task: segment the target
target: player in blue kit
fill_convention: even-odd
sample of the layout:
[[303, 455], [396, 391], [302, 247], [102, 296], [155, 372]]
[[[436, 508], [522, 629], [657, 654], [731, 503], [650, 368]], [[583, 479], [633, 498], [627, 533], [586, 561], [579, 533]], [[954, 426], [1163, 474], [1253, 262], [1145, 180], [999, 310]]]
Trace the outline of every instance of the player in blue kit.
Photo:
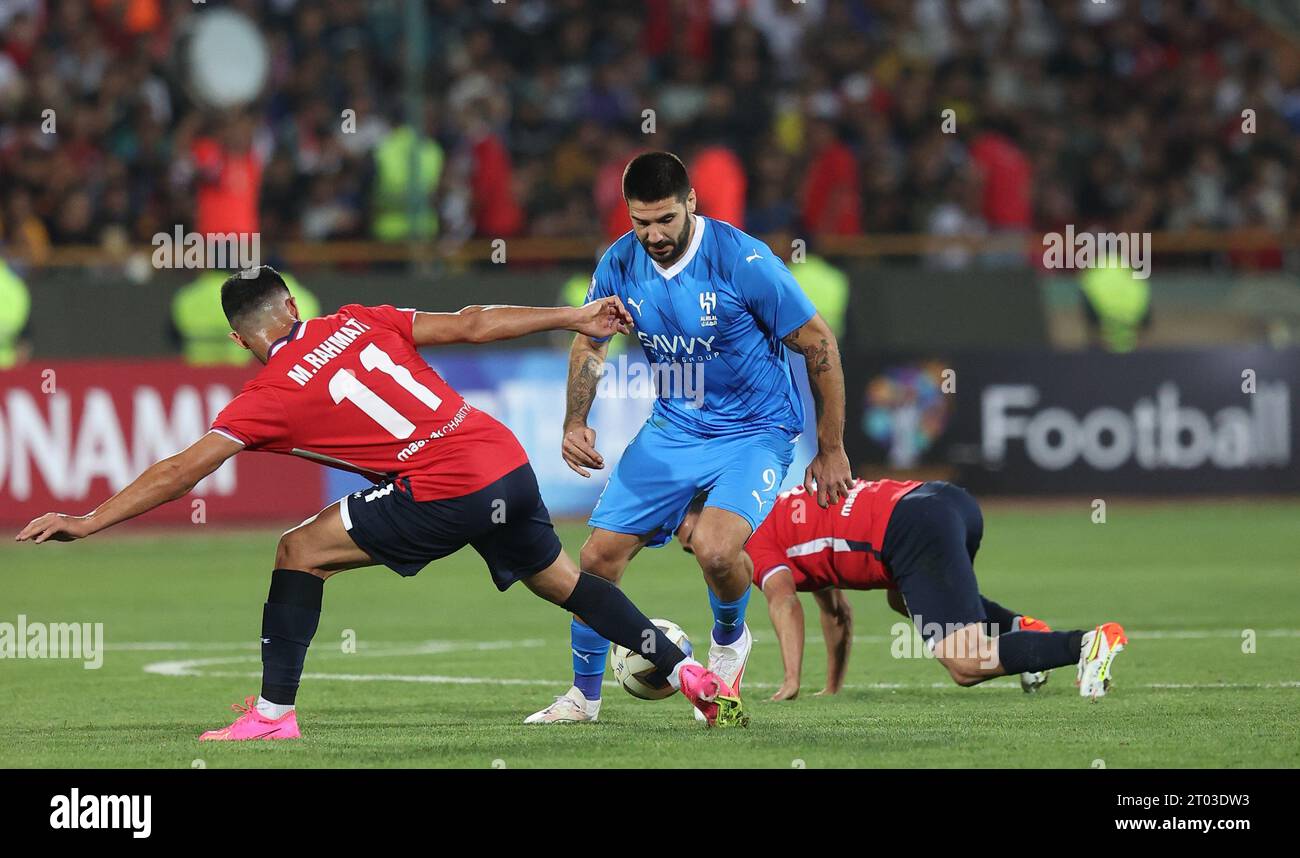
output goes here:
[[[852, 473], [843, 447], [844, 381], [836, 338], [778, 256], [762, 242], [726, 223], [695, 214], [696, 196], [681, 160], [668, 152], [651, 152], [630, 161], [621, 182], [633, 228], [606, 251], [593, 274], [588, 300], [617, 294], [634, 317], [635, 334], [655, 372], [658, 391], [652, 414], [626, 449], [588, 520], [592, 531], [581, 552], [580, 568], [616, 583], [641, 548], [667, 545], [696, 495], [709, 493], [692, 538], [692, 551], [703, 571], [714, 618], [708, 664], [737, 694], [753, 640], [745, 621], [751, 571], [743, 546], [771, 508], [793, 458], [795, 442], [804, 425], [804, 411], [787, 348], [803, 355], [817, 408], [818, 453], [804, 473], [804, 485], [823, 507], [838, 501], [852, 487]], [[562, 453], [567, 464], [584, 478], [605, 465], [587, 420], [604, 367], [609, 340], [577, 336], [571, 349]], [[526, 719], [526, 724], [597, 721], [608, 642], [576, 618], [570, 623], [575, 681], [569, 691]]]

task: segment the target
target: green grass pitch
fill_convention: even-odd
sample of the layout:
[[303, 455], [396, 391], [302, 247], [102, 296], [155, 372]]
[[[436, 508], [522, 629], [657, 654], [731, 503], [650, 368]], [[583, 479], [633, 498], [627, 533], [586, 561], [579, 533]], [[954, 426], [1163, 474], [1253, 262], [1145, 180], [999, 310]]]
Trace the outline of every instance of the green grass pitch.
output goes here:
[[[934, 661], [890, 657], [892, 615], [881, 593], [852, 593], [856, 636], [847, 689], [834, 698], [817, 698], [825, 664], [814, 604], [805, 597], [809, 636], [802, 695], [791, 703], [765, 702], [781, 672], [764, 600], [755, 593], [749, 618], [758, 639], [745, 682], [753, 721], [749, 730], [709, 731], [696, 724], [682, 699], [644, 703], [608, 686], [599, 724], [525, 728], [520, 721], [568, 685], [567, 616], [518, 587], [498, 595], [476, 555], [467, 550], [406, 581], [381, 568], [340, 574], [326, 587], [325, 608], [298, 700], [303, 742], [199, 745], [195, 736], [234, 717], [226, 705], [258, 690], [257, 635], [277, 534], [198, 527], [188, 532], [105, 534], [77, 544], [0, 547], [0, 621], [103, 622], [107, 647], [99, 670], [68, 660], [0, 660], [0, 767], [85, 767], [253, 767], [1093, 767], [1296, 767], [1300, 762], [1296, 715], [1300, 694], [1300, 503], [1109, 504], [1107, 524], [1093, 524], [1088, 501], [1037, 507], [987, 505], [985, 541], [976, 567], [986, 596], [1064, 629], [1118, 619], [1132, 632], [1109, 697], [1090, 705], [1075, 693], [1072, 669], [1059, 670], [1039, 695], [1024, 695], [1009, 678], [968, 690], [954, 686]], [[679, 622], [698, 644], [706, 641], [709, 614], [702, 577], [691, 559], [674, 546], [638, 556], [625, 579], [625, 589], [647, 613]], [[567, 548], [576, 554], [586, 531], [569, 524], [561, 528]]]

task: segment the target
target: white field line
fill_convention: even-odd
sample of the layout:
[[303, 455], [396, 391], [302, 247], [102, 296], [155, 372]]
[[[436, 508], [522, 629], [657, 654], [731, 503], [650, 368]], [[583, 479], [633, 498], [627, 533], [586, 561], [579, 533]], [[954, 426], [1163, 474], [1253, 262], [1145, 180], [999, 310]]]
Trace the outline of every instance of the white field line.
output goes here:
[[[111, 651], [176, 651], [180, 652], [197, 651], [224, 652], [259, 649], [259, 644], [253, 641], [220, 642], [143, 641], [133, 642], [105, 643], [105, 649]], [[358, 650], [435, 647], [427, 652], [453, 651], [439, 648], [449, 646], [483, 649], [499, 649], [514, 646], [543, 646], [547, 643], [539, 638], [525, 641], [503, 641], [482, 643], [447, 641], [403, 642], [383, 641], [358, 641]], [[1222, 638], [1240, 639], [1246, 628], [1237, 629], [1189, 630], [1136, 630], [1128, 632], [1130, 639], [1157, 640], [1192, 640]], [[1256, 636], [1263, 638], [1300, 638], [1300, 629], [1255, 629]], [[895, 639], [893, 635], [868, 635], [854, 635], [853, 642], [866, 644], [891, 642]], [[754, 633], [755, 644], [776, 644], [775, 637], [764, 632]], [[821, 642], [820, 634], [811, 633], [806, 636], [807, 642]]]
[[[439, 675], [435, 674], [365, 674], [343, 673], [304, 673], [302, 679], [308, 681], [393, 682], [427, 684], [559, 687], [563, 682], [552, 679], [534, 679]], [[1145, 683], [1123, 686], [1127, 687], [1158, 690], [1258, 689], [1300, 688], [1300, 680], [1291, 681], [1256, 683]], [[880, 690], [957, 689], [952, 682], [910, 683], [880, 683], [847, 683], [842, 687], [847, 690]], [[190, 672], [168, 674], [176, 676], [201, 676], [205, 678], [232, 678], [261, 679], [261, 671], [210, 671], [197, 669]], [[1019, 689], [1019, 683], [1010, 681], [989, 681], [980, 687]], [[779, 687], [779, 683], [759, 682], [746, 682], [744, 688], [772, 690]], [[618, 683], [613, 680], [604, 680], [603, 686], [617, 689]]]
[[[428, 684], [558, 687], [558, 680], [427, 674], [357, 673], [332, 673], [308, 672], [301, 678], [310, 681], [393, 682]], [[353, 655], [373, 657], [394, 657], [541, 647], [547, 643], [539, 638], [516, 641], [457, 641], [433, 640], [412, 644], [371, 642]], [[210, 668], [258, 661], [257, 655], [243, 654], [226, 656], [153, 662], [142, 667], [145, 672], [161, 676], [259, 679], [262, 672]], [[1256, 683], [1139, 683], [1127, 687], [1160, 690], [1300, 688], [1300, 680]], [[153, 650], [249, 650], [256, 646], [242, 642], [230, 644], [171, 642], [150, 642], [120, 645], [118, 649]], [[845, 689], [892, 690], [955, 688], [951, 682], [909, 683], [845, 683]], [[1175, 632], [1180, 640], [1190, 635], [1197, 637], [1240, 637], [1236, 630]], [[1300, 630], [1257, 630], [1258, 635], [1266, 637], [1300, 637]], [[995, 688], [1017, 688], [1019, 683], [1008, 680], [994, 680], [983, 685]], [[747, 682], [745, 688], [776, 689], [777, 683]], [[858, 636], [854, 641], [883, 642], [893, 639], [886, 636]], [[344, 656], [331, 648], [320, 652], [335, 656]], [[1158, 639], [1169, 632], [1145, 633]], [[614, 680], [605, 680], [604, 686], [618, 687]]]
[[[381, 649], [385, 650], [384, 654], [393, 654], [388, 650], [401, 649], [403, 654], [415, 654], [463, 651], [507, 649], [513, 647], [540, 647], [546, 645], [546, 641], [540, 639], [481, 641], [428, 640], [424, 641], [357, 641], [358, 651]], [[254, 641], [221, 642], [150, 641], [138, 642], [105, 643], [105, 649], [120, 651], [212, 651], [225, 652], [243, 650], [259, 650], [261, 645]], [[317, 651], [327, 649], [317, 643]]]

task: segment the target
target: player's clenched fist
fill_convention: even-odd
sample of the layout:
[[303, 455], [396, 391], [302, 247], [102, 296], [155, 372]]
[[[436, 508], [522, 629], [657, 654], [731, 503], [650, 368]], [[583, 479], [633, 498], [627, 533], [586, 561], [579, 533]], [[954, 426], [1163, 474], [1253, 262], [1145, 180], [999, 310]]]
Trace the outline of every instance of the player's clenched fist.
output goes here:
[[562, 456], [567, 465], [582, 477], [587, 478], [591, 475], [585, 468], [601, 469], [604, 467], [603, 458], [594, 447], [596, 435], [595, 430], [585, 425], [574, 425], [565, 427], [562, 446]]
[[629, 333], [633, 318], [618, 296], [609, 296], [591, 302], [578, 309], [579, 321], [575, 328], [577, 332], [596, 338], [605, 338], [617, 333]]

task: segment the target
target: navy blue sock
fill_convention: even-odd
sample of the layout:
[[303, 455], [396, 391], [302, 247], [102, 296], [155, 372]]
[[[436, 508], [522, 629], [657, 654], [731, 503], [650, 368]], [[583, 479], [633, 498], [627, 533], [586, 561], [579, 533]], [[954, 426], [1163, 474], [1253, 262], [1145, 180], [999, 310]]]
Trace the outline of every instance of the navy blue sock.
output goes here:
[[278, 705], [294, 705], [307, 650], [318, 626], [323, 595], [324, 579], [296, 570], [274, 569], [270, 589], [264, 608], [261, 634], [263, 671], [261, 697]]
[[751, 589], [747, 587], [742, 596], [734, 601], [724, 602], [710, 589], [708, 593], [710, 604], [715, 620], [712, 632], [713, 641], [722, 645], [731, 644], [741, 637], [744, 628], [747, 605], [750, 597]]
[[1015, 631], [1015, 618], [1017, 614], [986, 598], [981, 595], [981, 599], [986, 616], [985, 631], [990, 636], [997, 636]]
[[1052, 669], [1078, 663], [1084, 630], [1072, 631], [1032, 632], [1003, 635], [998, 638], [999, 661], [1008, 675]]
[[580, 573], [579, 582], [562, 607], [579, 616], [599, 635], [630, 650], [640, 653], [666, 676], [687, 656], [629, 600], [627, 596], [610, 582], [593, 574]]
[[606, 659], [610, 648], [610, 641], [603, 637], [588, 626], [574, 618], [571, 622], [571, 648], [573, 659], [574, 678], [573, 685], [579, 689], [588, 700], [600, 699]]

